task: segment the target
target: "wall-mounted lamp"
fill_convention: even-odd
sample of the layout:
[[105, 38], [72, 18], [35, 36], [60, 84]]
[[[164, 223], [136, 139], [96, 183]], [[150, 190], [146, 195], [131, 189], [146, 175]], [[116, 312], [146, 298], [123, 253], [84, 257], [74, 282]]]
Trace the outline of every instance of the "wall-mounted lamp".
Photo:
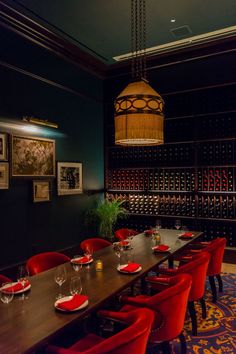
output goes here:
[[57, 129], [58, 128], [58, 124], [57, 124], [53, 122], [49, 122], [48, 120], [44, 120], [30, 116], [25, 116], [21, 119], [25, 122], [26, 122], [38, 125], [45, 126]]

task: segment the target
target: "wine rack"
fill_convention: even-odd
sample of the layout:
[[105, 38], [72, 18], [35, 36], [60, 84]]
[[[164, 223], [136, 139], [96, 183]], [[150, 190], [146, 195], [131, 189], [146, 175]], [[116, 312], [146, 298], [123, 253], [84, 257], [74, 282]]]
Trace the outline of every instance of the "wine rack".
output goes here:
[[129, 218], [120, 222], [120, 226], [128, 226], [138, 230], [142, 230], [151, 226], [155, 223], [155, 218], [161, 218], [163, 227], [173, 227], [175, 218], [181, 219], [183, 224], [192, 229], [204, 231], [205, 239], [209, 240], [217, 236], [226, 236], [229, 246], [236, 247], [236, 114], [236, 84], [231, 84], [216, 88], [201, 89], [183, 93], [171, 94], [164, 98], [166, 102], [165, 135], [165, 145], [153, 147], [116, 147], [108, 142], [106, 166], [106, 187], [109, 198], [118, 197], [124, 201], [124, 205], [129, 213]]

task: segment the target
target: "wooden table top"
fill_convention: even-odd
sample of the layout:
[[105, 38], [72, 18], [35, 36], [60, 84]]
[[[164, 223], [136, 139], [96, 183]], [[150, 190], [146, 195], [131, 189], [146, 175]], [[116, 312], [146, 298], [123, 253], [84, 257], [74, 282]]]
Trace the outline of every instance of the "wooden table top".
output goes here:
[[[164, 242], [171, 247], [170, 252], [164, 253], [153, 253], [151, 249], [152, 244], [151, 237], [147, 237], [142, 234], [135, 236], [132, 241], [134, 257], [134, 262], [142, 264], [142, 269], [139, 273], [131, 274], [122, 274], [117, 271], [118, 258], [115, 254], [111, 246], [98, 251], [93, 257], [94, 261], [100, 258], [103, 262], [103, 271], [97, 273], [93, 262], [89, 271], [84, 265], [80, 273], [83, 288], [82, 293], [88, 295], [89, 299], [89, 304], [87, 308], [76, 312], [66, 313], [60, 312], [54, 308], [55, 299], [58, 292], [58, 286], [54, 280], [55, 268], [46, 271], [34, 276], [30, 277], [31, 289], [27, 294], [29, 298], [23, 301], [18, 300], [20, 295], [15, 295], [13, 301], [7, 305], [0, 302], [0, 353], [9, 354], [32, 353], [58, 334], [69, 325], [73, 324], [99, 308], [109, 299], [145, 275], [157, 265], [161, 263], [186, 245], [203, 234], [200, 232], [193, 232], [194, 237], [188, 240], [180, 240], [177, 235], [178, 231], [163, 229], [159, 231], [164, 238]], [[63, 295], [69, 295], [69, 288], [70, 278], [77, 274], [70, 263], [66, 263], [67, 277], [67, 281], [62, 285]]]

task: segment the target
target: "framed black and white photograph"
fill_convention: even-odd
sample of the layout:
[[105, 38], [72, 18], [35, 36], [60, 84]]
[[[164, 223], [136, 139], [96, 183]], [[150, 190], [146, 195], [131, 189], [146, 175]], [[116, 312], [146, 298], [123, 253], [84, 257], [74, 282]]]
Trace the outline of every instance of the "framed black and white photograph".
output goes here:
[[12, 176], [18, 176], [47, 177], [51, 177], [55, 176], [55, 140], [46, 139], [35, 137], [28, 137], [18, 136], [12, 135]]
[[43, 202], [50, 201], [51, 197], [50, 188], [50, 181], [46, 181], [34, 180], [33, 183], [33, 202]]
[[0, 160], [3, 161], [7, 160], [7, 152], [8, 154], [7, 147], [7, 134], [5, 133], [0, 133]]
[[8, 189], [9, 187], [9, 163], [7, 162], [0, 162], [0, 189]]
[[82, 163], [72, 162], [58, 162], [57, 165], [57, 191], [58, 195], [65, 195], [80, 194], [83, 192], [82, 185]]

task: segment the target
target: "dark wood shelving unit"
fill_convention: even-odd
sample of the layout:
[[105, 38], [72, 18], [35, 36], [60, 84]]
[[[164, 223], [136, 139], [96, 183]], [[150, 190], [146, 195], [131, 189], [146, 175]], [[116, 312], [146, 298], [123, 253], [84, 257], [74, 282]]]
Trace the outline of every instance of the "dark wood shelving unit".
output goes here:
[[[114, 141], [107, 142], [106, 177], [106, 191], [109, 198], [118, 197], [124, 200], [124, 204], [129, 213], [129, 218], [120, 222], [120, 226], [127, 226], [142, 230], [155, 224], [155, 219], [161, 219], [164, 227], [174, 227], [174, 219], [181, 219], [182, 223], [192, 229], [204, 231], [206, 241], [218, 236], [224, 236], [228, 239], [227, 247], [236, 247], [236, 106], [236, 83], [214, 87], [202, 88], [186, 92], [175, 92], [164, 97], [167, 108], [165, 122], [165, 145], [153, 147], [126, 147], [114, 146]], [[111, 130], [113, 115], [109, 120], [108, 129]]]

